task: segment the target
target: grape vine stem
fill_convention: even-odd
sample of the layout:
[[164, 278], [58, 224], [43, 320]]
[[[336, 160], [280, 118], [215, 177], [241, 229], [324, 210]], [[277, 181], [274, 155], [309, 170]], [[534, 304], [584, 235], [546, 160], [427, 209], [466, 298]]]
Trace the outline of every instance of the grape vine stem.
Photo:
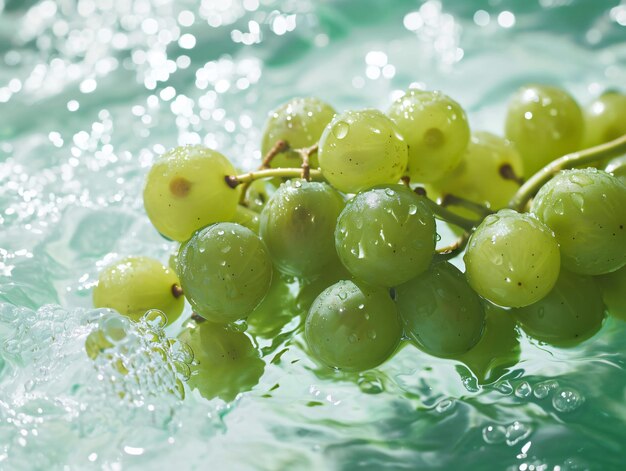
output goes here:
[[519, 211], [523, 211], [530, 199], [535, 196], [539, 189], [561, 170], [569, 169], [589, 164], [620, 155], [626, 153], [626, 134], [614, 140], [591, 148], [568, 154], [553, 161], [544, 167], [536, 173], [523, 184], [508, 204], [509, 208]]
[[[225, 178], [227, 185], [234, 189], [241, 184], [245, 184], [259, 179], [274, 178], [298, 178], [302, 176], [302, 169], [298, 168], [270, 168], [272, 169], [267, 169], [249, 172], [238, 175], [227, 175]], [[319, 180], [323, 179], [321, 171], [317, 169], [309, 169], [309, 178]]]
[[462, 217], [441, 206], [429, 198], [425, 197], [424, 200], [433, 212], [436, 218], [455, 225], [467, 231], [471, 232], [480, 222], [480, 221]]

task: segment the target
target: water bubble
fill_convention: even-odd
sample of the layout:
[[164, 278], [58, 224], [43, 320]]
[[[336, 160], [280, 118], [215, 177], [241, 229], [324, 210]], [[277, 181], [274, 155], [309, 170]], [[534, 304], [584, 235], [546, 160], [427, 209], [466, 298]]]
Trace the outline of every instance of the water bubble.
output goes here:
[[435, 408], [438, 413], [444, 413], [452, 409], [456, 402], [451, 399], [443, 399], [437, 404], [436, 408]]
[[519, 397], [520, 398], [525, 398], [531, 395], [532, 393], [532, 389], [530, 385], [527, 381], [524, 381], [518, 385], [515, 390], [515, 396]]
[[129, 323], [128, 319], [124, 317], [118, 316], [111, 316], [103, 321], [101, 326], [101, 330], [103, 335], [106, 340], [113, 344], [121, 342], [126, 336], [126, 331], [128, 327]]
[[558, 382], [555, 380], [548, 380], [537, 384], [534, 389], [534, 396], [539, 399], [542, 399], [548, 396], [550, 392], [558, 387]]
[[384, 386], [382, 382], [379, 378], [373, 376], [367, 375], [360, 378], [359, 379], [357, 384], [362, 392], [368, 394], [381, 394], [384, 390]]
[[501, 425], [489, 425], [484, 427], [482, 431], [483, 439], [487, 444], [496, 444], [504, 442], [506, 439], [506, 429]]
[[528, 425], [521, 422], [516, 421], [509, 425], [506, 429], [506, 441], [507, 445], [512, 446], [528, 437], [532, 433], [532, 428]]
[[344, 291], [340, 291], [338, 294], [339, 299], [344, 300], [348, 299], [347, 298], [347, 293]]
[[154, 330], [160, 330], [164, 329], [168, 322], [167, 317], [164, 312], [157, 309], [151, 309], [144, 314], [143, 319], [146, 323], [150, 325]]
[[350, 127], [349, 124], [343, 121], [339, 121], [333, 125], [332, 130], [333, 135], [338, 139], [344, 139], [347, 135], [349, 131]]
[[[396, 196], [394, 190], [388, 188], [386, 189], [385, 190], [385, 194], [390, 197]], [[387, 211], [390, 212], [390, 210]]]
[[584, 401], [584, 397], [576, 390], [567, 388], [563, 388], [555, 392], [552, 399], [552, 405], [557, 411], [565, 413], [574, 411], [581, 406]]
[[509, 395], [513, 392], [513, 388], [509, 381], [505, 380], [494, 385], [494, 389], [501, 393], [505, 395]]

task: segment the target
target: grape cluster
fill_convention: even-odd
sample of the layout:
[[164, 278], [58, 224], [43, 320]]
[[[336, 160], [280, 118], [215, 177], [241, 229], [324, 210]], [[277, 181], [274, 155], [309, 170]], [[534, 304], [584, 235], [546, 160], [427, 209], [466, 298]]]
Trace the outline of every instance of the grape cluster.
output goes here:
[[[626, 319], [626, 161], [618, 155], [626, 153], [626, 95], [608, 92], [583, 110], [566, 91], [552, 86], [532, 85], [521, 88], [511, 99], [505, 122], [505, 138], [485, 132], [471, 132], [465, 112], [456, 101], [439, 91], [410, 90], [385, 113], [372, 109], [338, 112], [317, 98], [296, 98], [270, 113], [261, 145], [265, 156], [259, 170], [239, 174], [221, 153], [198, 146], [177, 147], [161, 156], [148, 173], [143, 199], [149, 219], [163, 236], [181, 243], [168, 268], [145, 257], [128, 258], [104, 270], [93, 296], [96, 307], [111, 307], [134, 319], [150, 308], [163, 310], [170, 322], [180, 315], [184, 296], [193, 307], [195, 322], [189, 322], [181, 337], [195, 348], [199, 371], [226, 371], [238, 364], [254, 365], [253, 377], [262, 374], [263, 365], [239, 323], [249, 317], [249, 331], [274, 332], [272, 321], [285, 314], [277, 304], [285, 303], [295, 282], [298, 308], [306, 311], [301, 327], [310, 354], [324, 365], [352, 372], [375, 368], [391, 356], [403, 338], [431, 355], [459, 359], [485, 378], [498, 357], [509, 357], [516, 341], [517, 326], [539, 341], [566, 346], [587, 338], [600, 328], [606, 311]], [[437, 219], [453, 224], [460, 238], [454, 245], [438, 248]], [[220, 384], [195, 381], [209, 396], [219, 394]], [[465, 274], [449, 261], [463, 255]], [[230, 358], [229, 366], [219, 366], [218, 358]]]

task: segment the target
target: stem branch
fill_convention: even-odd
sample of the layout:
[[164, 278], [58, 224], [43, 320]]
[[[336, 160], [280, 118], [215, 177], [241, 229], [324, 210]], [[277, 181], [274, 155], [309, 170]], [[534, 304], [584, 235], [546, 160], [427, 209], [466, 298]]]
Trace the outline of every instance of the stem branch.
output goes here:
[[[248, 183], [260, 179], [279, 177], [292, 178], [296, 178], [301, 177], [302, 169], [298, 168], [270, 168], [272, 169], [267, 169], [249, 172], [239, 175], [229, 175], [225, 176], [225, 181], [230, 188], [235, 188], [239, 185]], [[321, 171], [316, 169], [310, 169], [310, 178], [315, 179], [322, 179]]]
[[472, 231], [480, 222], [480, 220], [474, 220], [468, 219], [458, 215], [439, 205], [435, 202], [426, 197], [424, 199], [429, 206], [433, 212], [436, 218], [453, 224], [467, 231]]

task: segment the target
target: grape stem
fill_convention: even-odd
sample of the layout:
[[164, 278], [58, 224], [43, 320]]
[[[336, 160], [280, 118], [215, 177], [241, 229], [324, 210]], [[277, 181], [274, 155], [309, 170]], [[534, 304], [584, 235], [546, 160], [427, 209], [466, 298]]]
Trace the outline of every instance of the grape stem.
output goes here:
[[[227, 185], [234, 189], [239, 185], [248, 183], [259, 179], [274, 178], [297, 178], [302, 176], [302, 169], [296, 168], [273, 168], [249, 172], [239, 175], [229, 175], [225, 176], [225, 181]], [[320, 170], [316, 169], [310, 169], [309, 176], [312, 179], [323, 179], [322, 174]]]
[[483, 218], [493, 213], [493, 211], [485, 206], [471, 201], [453, 194], [447, 194], [442, 198], [441, 205], [442, 207], [455, 206], [462, 207], [471, 211], [477, 215], [483, 217]]
[[435, 250], [437, 259], [442, 261], [451, 259], [462, 253], [466, 246], [469, 239], [470, 233], [466, 230], [456, 241], [449, 245]]
[[191, 319], [197, 323], [198, 324], [206, 321], [207, 320], [195, 312], [192, 312]]
[[540, 188], [559, 172], [559, 171], [589, 164], [626, 153], [626, 134], [614, 140], [591, 148], [568, 154], [553, 161], [544, 167], [536, 173], [523, 184], [508, 204], [509, 208], [519, 211], [523, 211], [530, 199], [538, 192]]
[[[288, 142], [284, 140], [278, 140], [274, 145], [268, 152], [264, 157], [260, 166], [259, 165], [259, 170], [270, 168], [271, 161], [279, 154], [285, 152], [290, 149]], [[248, 206], [247, 201], [247, 192], [252, 182], [251, 181], [244, 184], [241, 190], [239, 201], [239, 204], [243, 206]]]
[[305, 179], [306, 181], [310, 181], [310, 156], [318, 151], [318, 145], [316, 144], [310, 147], [297, 150], [302, 160], [301, 171], [301, 178]]
[[436, 218], [455, 225], [467, 231], [471, 231], [481, 222], [474, 220], [468, 219], [458, 215], [441, 206], [435, 202], [426, 197], [425, 196], [424, 200], [433, 212]]

